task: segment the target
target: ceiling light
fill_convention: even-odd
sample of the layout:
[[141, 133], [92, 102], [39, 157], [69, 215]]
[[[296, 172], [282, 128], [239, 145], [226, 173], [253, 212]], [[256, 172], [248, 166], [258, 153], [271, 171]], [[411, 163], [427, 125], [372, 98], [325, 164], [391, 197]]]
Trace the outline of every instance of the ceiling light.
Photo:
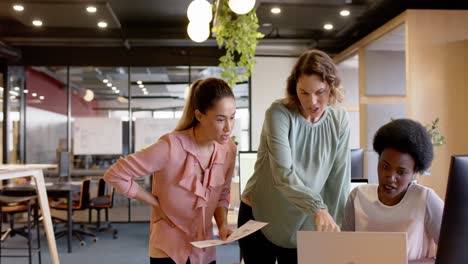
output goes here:
[[324, 25], [324, 29], [326, 30], [330, 30], [333, 29], [333, 25], [329, 23], [328, 23]]
[[345, 17], [350, 15], [350, 11], [345, 9], [340, 11], [340, 15]]
[[105, 28], [109, 25], [105, 22], [103, 21], [99, 21], [101, 22], [97, 22], [99, 23], [97, 24], [99, 28]]
[[23, 92], [26, 94], [29, 92], [26, 88]]
[[32, 23], [34, 26], [39, 27], [43, 25], [43, 22], [40, 20], [33, 20]]
[[0, 91], [3, 91], [3, 87], [0, 87]]
[[41, 100], [44, 100], [46, 98], [43, 96], [39, 96], [40, 101]]
[[143, 92], [147, 92], [147, 89], [145, 88], [142, 89]]
[[16, 86], [15, 85], [14, 90], [19, 91], [20, 89], [20, 87]]
[[112, 83], [107, 83], [107, 85], [106, 83], [107, 87], [112, 87]]
[[10, 91], [9, 93], [13, 95], [17, 96], [20, 94], [18, 92], [14, 91]]
[[90, 13], [95, 13], [97, 10], [98, 9], [94, 6], [88, 6], [86, 9], [87, 12]]
[[35, 97], [37, 96], [37, 93], [32, 93], [32, 96]]
[[113, 91], [117, 94], [121, 92], [118, 90]]
[[138, 88], [144, 88], [144, 85], [142, 84], [137, 85], [140, 87]]
[[187, 30], [188, 35], [192, 41], [200, 43], [208, 39], [210, 33], [209, 24], [210, 23], [206, 23], [194, 22], [193, 21], [188, 23]]
[[273, 25], [270, 23], [264, 23], [262, 24], [261, 25], [261, 26], [266, 27], [270, 27]]
[[253, 8], [255, 5], [255, 0], [229, 0], [228, 4], [231, 10], [235, 13], [241, 15], [249, 13]]
[[114, 91], [117, 90], [117, 89], [114, 85], [111, 89]]
[[12, 100], [16, 99], [16, 96], [12, 95], [13, 96], [10, 96], [11, 101]]
[[190, 22], [200, 22], [209, 23], [212, 19], [212, 7], [210, 3], [208, 1], [204, 0], [193, 0], [189, 5], [187, 11], [187, 16]]
[[88, 89], [86, 89], [85, 94], [83, 97], [83, 99], [87, 102], [89, 102], [93, 100], [94, 96], [94, 92], [92, 90]]
[[142, 83], [142, 81], [138, 80], [137, 83], [139, 85], [143, 84]]
[[117, 101], [124, 104], [128, 104], [128, 99], [121, 96], [118, 96], [117, 99]]
[[18, 4], [14, 4], [16, 5], [13, 5], [13, 9], [16, 11], [20, 12], [24, 10], [24, 6]]
[[148, 92], [146, 91], [142, 92], [145, 94], [143, 95], [148, 95]]
[[103, 79], [103, 81], [102, 79], [103, 83], [108, 83], [110, 81], [107, 79]]
[[276, 14], [280, 14], [281, 13], [281, 9], [278, 7], [275, 7], [271, 8], [271, 13]]

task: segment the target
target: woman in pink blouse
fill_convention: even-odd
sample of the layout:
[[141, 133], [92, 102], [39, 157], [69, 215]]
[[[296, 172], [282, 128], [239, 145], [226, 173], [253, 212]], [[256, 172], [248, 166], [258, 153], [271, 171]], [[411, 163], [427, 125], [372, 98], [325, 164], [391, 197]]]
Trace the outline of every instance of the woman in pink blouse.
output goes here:
[[[212, 217], [215, 217], [221, 239], [226, 239], [232, 232], [227, 225], [227, 211], [231, 180], [235, 164], [236, 148], [230, 137], [234, 124], [236, 108], [234, 96], [231, 89], [223, 80], [214, 78], [195, 81], [191, 88], [190, 97], [185, 106], [183, 115], [174, 131], [161, 137], [158, 142], [117, 162], [106, 173], [104, 177], [107, 182], [116, 188], [119, 193], [143, 202], [151, 206], [151, 219], [149, 249], [150, 263], [202, 264], [215, 263], [216, 257], [215, 247], [200, 249], [193, 247], [189, 242], [201, 240], [213, 239]], [[140, 187], [134, 179], [149, 174], [154, 175], [151, 193]]]

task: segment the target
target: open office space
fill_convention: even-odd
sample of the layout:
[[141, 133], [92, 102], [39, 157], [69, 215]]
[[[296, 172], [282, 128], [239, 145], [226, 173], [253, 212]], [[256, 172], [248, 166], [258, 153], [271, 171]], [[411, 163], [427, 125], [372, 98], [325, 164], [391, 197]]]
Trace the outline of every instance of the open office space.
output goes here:
[[[1, 161], [1, 196], [39, 196], [39, 236], [32, 220], [32, 262], [38, 264], [39, 252], [44, 263], [148, 263], [150, 206], [115, 192], [102, 179], [106, 170], [120, 158], [144, 149], [175, 128], [183, 113], [184, 104], [189, 97], [189, 87], [195, 80], [216, 77], [230, 81], [236, 104], [235, 125], [231, 131], [238, 149], [229, 198], [228, 225], [236, 228], [241, 192], [250, 176], [259, 148], [266, 111], [275, 100], [284, 98], [287, 79], [302, 52], [313, 48], [328, 53], [337, 66], [345, 93], [344, 101], [339, 104], [349, 115], [350, 137], [349, 149], [353, 150], [352, 170], [355, 182], [377, 184], [379, 180], [376, 171], [380, 158], [373, 148], [374, 135], [379, 128], [394, 119], [409, 118], [428, 126], [436, 122], [434, 132], [444, 136], [442, 144], [434, 148], [434, 158], [429, 172], [417, 176], [417, 182], [434, 190], [441, 199], [445, 200], [452, 155], [468, 155], [468, 65], [468, 3], [464, 1], [320, 0], [246, 1], [228, 6], [228, 0], [200, 0], [84, 1], [80, 0], [24, 1], [2, 0], [0, 4], [0, 41]], [[258, 21], [245, 19], [239, 28], [231, 27], [225, 38], [248, 39], [247, 27], [263, 35], [256, 47], [249, 38], [246, 48], [254, 51], [246, 64], [232, 69], [231, 74], [244, 77], [235, 80], [223, 74], [220, 58], [226, 54], [228, 48], [216, 42], [216, 27], [227, 21], [226, 8], [241, 9], [231, 19], [244, 16], [257, 17]], [[5, 209], [12, 201], [2, 201], [1, 263], [28, 263], [28, 240], [19, 234], [27, 222], [27, 206], [12, 214]], [[240, 263], [239, 245], [217, 246], [217, 263]], [[191, 2], [206, 2], [213, 6], [208, 13], [200, 16], [201, 9], [189, 9]], [[135, 179], [141, 188], [152, 190], [152, 179], [149, 175]], [[194, 29], [194, 18], [204, 20], [201, 32]], [[5, 164], [43, 164], [35, 167], [9, 167]], [[241, 15], [243, 5], [252, 2], [253, 10]], [[17, 200], [13, 202], [30, 206], [34, 216], [34, 203]], [[20, 230], [7, 230], [11, 219]], [[233, 57], [235, 62], [244, 60], [238, 52]], [[109, 203], [100, 204], [99, 197], [107, 197]], [[26, 250], [11, 250], [10, 247], [22, 247]], [[26, 255], [8, 259], [8, 255]], [[107, 228], [108, 233], [95, 231]], [[37, 250], [38, 235], [41, 249]]]

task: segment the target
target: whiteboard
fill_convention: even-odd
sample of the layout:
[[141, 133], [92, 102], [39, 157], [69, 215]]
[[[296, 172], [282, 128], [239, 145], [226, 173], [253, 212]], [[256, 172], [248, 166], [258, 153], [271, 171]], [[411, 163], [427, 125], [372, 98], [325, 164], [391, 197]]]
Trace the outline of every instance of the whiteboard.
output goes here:
[[165, 119], [143, 118], [139, 118], [135, 120], [135, 151], [138, 151], [156, 142], [162, 136], [174, 130], [178, 122], [178, 119]]
[[98, 155], [121, 154], [123, 149], [122, 138], [122, 121], [118, 118], [96, 117], [88, 117], [84, 118], [75, 118], [73, 125], [73, 151], [74, 155]]

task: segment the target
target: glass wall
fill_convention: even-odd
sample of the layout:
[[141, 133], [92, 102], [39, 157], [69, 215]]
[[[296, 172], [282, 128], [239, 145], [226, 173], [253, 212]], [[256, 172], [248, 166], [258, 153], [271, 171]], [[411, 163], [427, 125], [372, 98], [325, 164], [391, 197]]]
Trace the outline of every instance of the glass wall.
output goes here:
[[8, 70], [9, 74], [8, 78], [8, 85], [10, 89], [8, 98], [3, 98], [9, 101], [10, 117], [8, 127], [8, 131], [9, 143], [7, 147], [8, 151], [9, 159], [9, 163], [21, 163], [21, 161], [24, 157], [21, 156], [24, 143], [21, 136], [24, 132], [24, 123], [21, 122], [21, 118], [20, 114], [21, 110], [21, 105], [24, 99], [24, 85], [25, 81], [24, 74], [24, 67], [10, 67]]
[[66, 67], [27, 67], [26, 72], [27, 80], [24, 92], [26, 104], [26, 115], [26, 158], [25, 163], [32, 163], [57, 164], [57, 151], [67, 151], [67, 85], [66, 76], [59, 75], [66, 71]]
[[[44, 163], [57, 164], [58, 151], [70, 150], [71, 154], [71, 168], [70, 173], [73, 181], [77, 183], [86, 177], [92, 177], [91, 198], [96, 195], [96, 180], [104, 175], [105, 171], [121, 157], [142, 149], [157, 141], [160, 136], [173, 130], [181, 116], [190, 83], [196, 79], [221, 76], [221, 69], [217, 67], [191, 66], [182, 65], [166, 67], [73, 67], [61, 66], [9, 67], [10, 71], [17, 71], [9, 77], [11, 88], [9, 99], [10, 105], [11, 126], [9, 152], [12, 161], [20, 160], [21, 139], [24, 140], [25, 163]], [[233, 134], [240, 150], [249, 150], [249, 82], [244, 82], [233, 87], [237, 105], [236, 124]], [[110, 213], [110, 221], [149, 221], [149, 207], [135, 200], [130, 200], [121, 195], [115, 195], [114, 209]], [[151, 190], [151, 175], [137, 179], [138, 185]], [[87, 211], [76, 215], [78, 221], [87, 221]], [[46, 176], [57, 177], [56, 172], [46, 172]], [[25, 133], [21, 134], [21, 123], [25, 128]], [[20, 122], [23, 112], [25, 122]]]

